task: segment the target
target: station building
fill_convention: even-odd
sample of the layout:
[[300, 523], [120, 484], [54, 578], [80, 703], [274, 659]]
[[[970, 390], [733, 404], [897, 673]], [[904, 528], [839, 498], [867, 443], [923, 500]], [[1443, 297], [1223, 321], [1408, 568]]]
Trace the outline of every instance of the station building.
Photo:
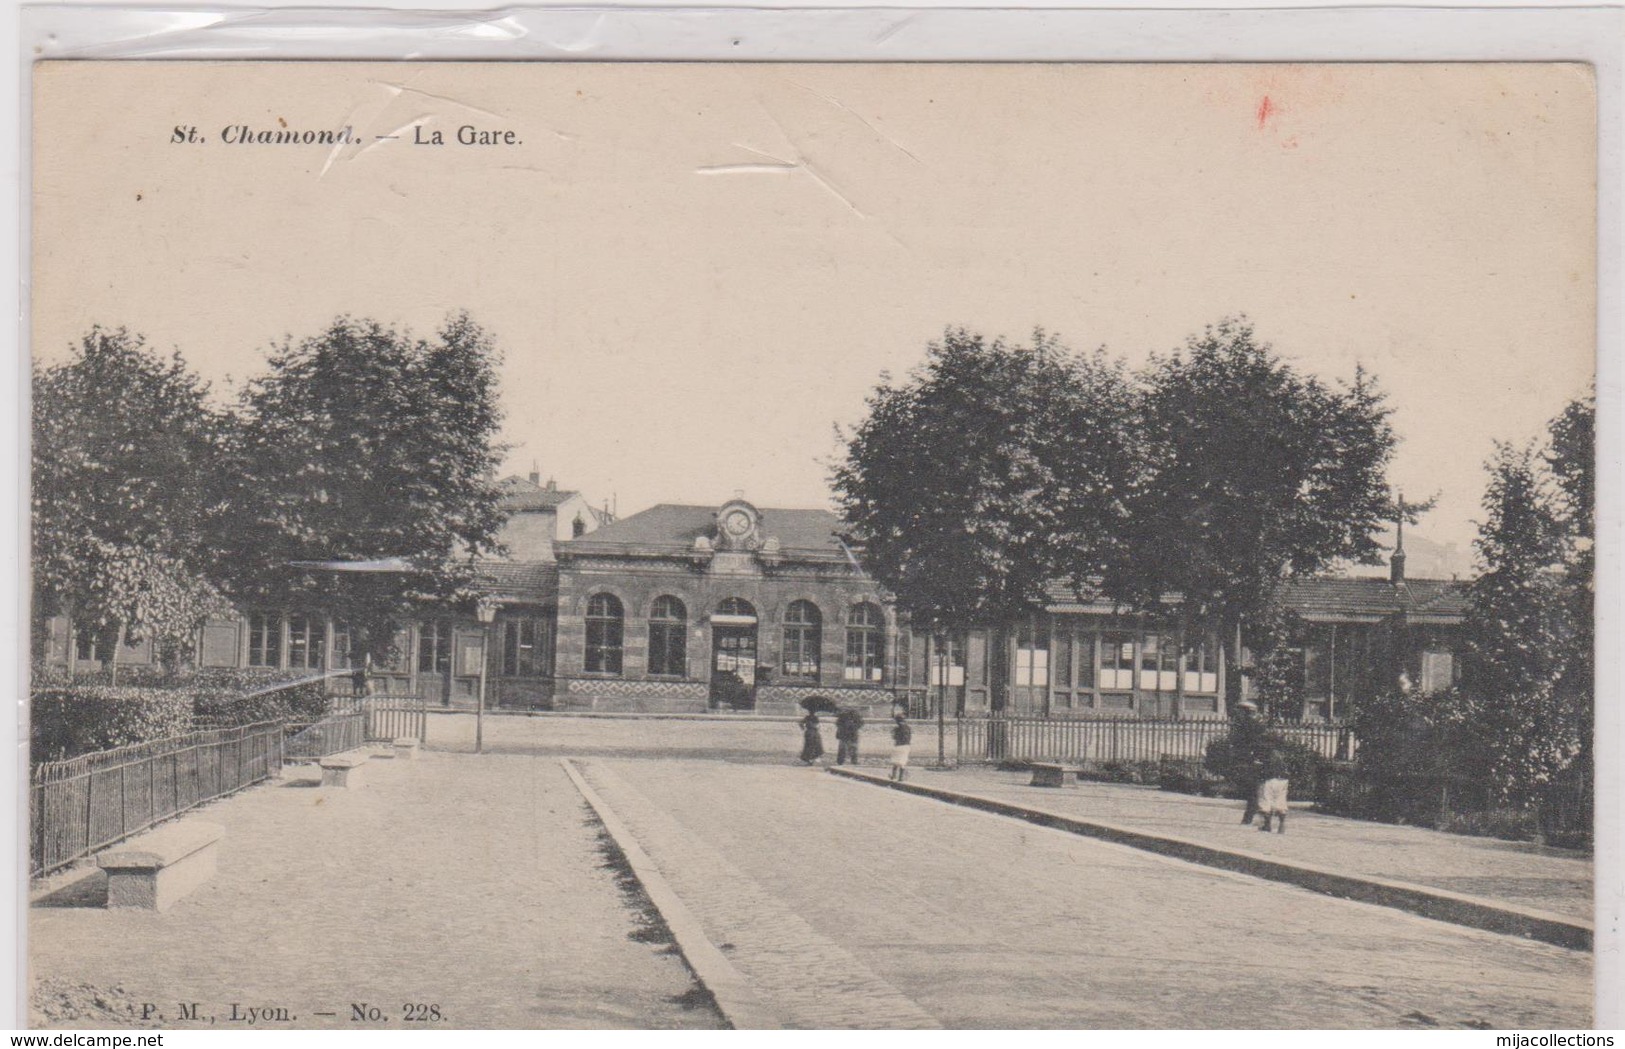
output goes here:
[[[475, 703], [483, 670], [488, 704], [512, 708], [693, 713], [721, 709], [791, 714], [808, 695], [820, 694], [882, 714], [897, 702], [916, 712], [982, 713], [990, 710], [993, 679], [1005, 680], [1010, 713], [1057, 717], [1225, 717], [1227, 689], [1235, 672], [1217, 635], [1179, 636], [1170, 624], [1123, 613], [1103, 599], [1056, 586], [1045, 611], [1001, 635], [985, 629], [936, 638], [911, 629], [842, 538], [839, 518], [827, 510], [759, 508], [740, 497], [718, 506], [661, 504], [621, 520], [534, 474], [504, 480], [506, 558], [479, 566], [479, 608], [430, 613], [401, 632], [393, 664], [374, 668], [374, 689], [462, 707]], [[1405, 579], [1403, 551], [1396, 551], [1388, 578], [1316, 578], [1288, 584], [1282, 598], [1302, 626], [1290, 655], [1305, 719], [1341, 719], [1360, 697], [1404, 680], [1427, 691], [1453, 683], [1466, 595], [1454, 581]], [[203, 627], [198, 652], [200, 665], [339, 674], [351, 665], [346, 629], [314, 608], [256, 610]], [[68, 637], [66, 622], [54, 621], [46, 642], [46, 661], [87, 668], [101, 663], [94, 639]], [[151, 663], [151, 649], [139, 643], [119, 652], [120, 665]], [[1247, 694], [1245, 676], [1230, 694]]]

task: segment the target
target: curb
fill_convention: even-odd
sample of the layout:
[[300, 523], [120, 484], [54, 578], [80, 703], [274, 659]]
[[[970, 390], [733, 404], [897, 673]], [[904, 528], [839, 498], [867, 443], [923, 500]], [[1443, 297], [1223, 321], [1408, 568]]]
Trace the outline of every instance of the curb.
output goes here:
[[698, 982], [710, 993], [724, 1019], [736, 1030], [770, 1030], [783, 1028], [777, 1017], [763, 1005], [746, 979], [708, 939], [701, 926], [627, 828], [605, 801], [588, 785], [570, 759], [564, 758], [559, 763], [621, 850], [638, 881], [670, 930], [682, 955]]
[[1536, 940], [1572, 950], [1592, 951], [1594, 930], [1589, 923], [1544, 911], [1520, 908], [1437, 889], [1371, 877], [1354, 876], [1309, 865], [1282, 862], [1167, 835], [1153, 834], [1110, 823], [1082, 819], [985, 797], [910, 783], [898, 783], [859, 771], [830, 766], [829, 774], [975, 809], [1208, 866], [1293, 885], [1327, 895], [1399, 909], [1428, 918], [1496, 933]]

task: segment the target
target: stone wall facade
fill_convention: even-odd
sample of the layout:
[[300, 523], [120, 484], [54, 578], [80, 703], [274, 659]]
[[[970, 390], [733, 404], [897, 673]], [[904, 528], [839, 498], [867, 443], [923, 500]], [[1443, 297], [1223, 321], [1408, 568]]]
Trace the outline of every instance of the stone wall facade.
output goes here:
[[[755, 613], [756, 707], [787, 712], [806, 694], [858, 693], [871, 706], [895, 680], [898, 627], [894, 614], [873, 582], [849, 565], [831, 563], [764, 566], [749, 553], [718, 552], [702, 563], [676, 558], [571, 557], [560, 568], [557, 645], [558, 696], [571, 707], [595, 695], [602, 703], [635, 694], [645, 701], [668, 693], [676, 704], [692, 705], [694, 695], [702, 695], [702, 706], [710, 700], [717, 638], [713, 618], [728, 600], [747, 602]], [[596, 594], [613, 594], [623, 611], [620, 673], [591, 672], [586, 669], [588, 604]], [[849, 681], [847, 669], [847, 622], [853, 607], [863, 604], [874, 606], [882, 620], [883, 660], [879, 681]], [[676, 598], [684, 606], [685, 656], [681, 675], [652, 673], [649, 666], [650, 613], [660, 597]], [[791, 603], [807, 601], [819, 610], [819, 637], [817, 678], [785, 675], [785, 617]], [[629, 685], [682, 685], [681, 690], [635, 689]]]

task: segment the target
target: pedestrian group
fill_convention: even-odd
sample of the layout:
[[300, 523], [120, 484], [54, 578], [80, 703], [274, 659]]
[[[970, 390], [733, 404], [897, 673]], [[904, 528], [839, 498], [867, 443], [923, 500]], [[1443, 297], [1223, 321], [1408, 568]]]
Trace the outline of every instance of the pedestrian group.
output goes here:
[[[835, 735], [837, 744], [836, 765], [854, 764], [858, 762], [860, 732], [864, 724], [861, 712], [851, 705], [838, 708], [835, 717]], [[906, 778], [912, 739], [912, 731], [905, 714], [900, 711], [893, 716], [889, 779], [902, 783]], [[802, 730], [802, 744], [800, 759], [804, 764], [813, 765], [825, 754], [817, 709], [809, 709], [807, 714], [799, 723]], [[814, 700], [822, 697], [810, 697]]]

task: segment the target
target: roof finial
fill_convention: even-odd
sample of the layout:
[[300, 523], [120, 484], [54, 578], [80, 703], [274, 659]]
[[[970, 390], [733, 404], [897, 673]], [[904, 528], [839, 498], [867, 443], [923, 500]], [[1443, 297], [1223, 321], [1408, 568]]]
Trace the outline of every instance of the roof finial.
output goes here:
[[1398, 494], [1396, 520], [1397, 524], [1396, 543], [1394, 551], [1391, 557], [1390, 570], [1390, 579], [1393, 584], [1403, 583], [1405, 579], [1405, 565], [1406, 557], [1403, 546], [1403, 527], [1407, 510], [1402, 490]]

